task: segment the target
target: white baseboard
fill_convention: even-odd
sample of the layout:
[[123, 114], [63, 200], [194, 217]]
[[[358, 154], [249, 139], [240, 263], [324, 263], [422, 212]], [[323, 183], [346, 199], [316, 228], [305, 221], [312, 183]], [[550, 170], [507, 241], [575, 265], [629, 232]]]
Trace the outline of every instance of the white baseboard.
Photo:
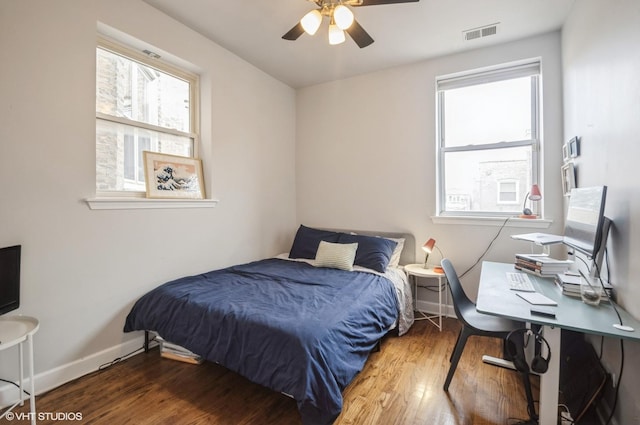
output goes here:
[[[97, 371], [100, 366], [122, 356], [126, 355], [143, 346], [144, 337], [139, 337], [118, 345], [109, 348], [50, 370], [39, 373], [35, 377], [36, 396], [92, 372]], [[18, 388], [10, 384], [4, 384], [0, 389], [0, 407], [6, 407], [11, 405], [18, 400], [19, 394]], [[24, 389], [29, 390], [30, 381], [27, 375], [29, 366], [25, 364], [25, 370]]]

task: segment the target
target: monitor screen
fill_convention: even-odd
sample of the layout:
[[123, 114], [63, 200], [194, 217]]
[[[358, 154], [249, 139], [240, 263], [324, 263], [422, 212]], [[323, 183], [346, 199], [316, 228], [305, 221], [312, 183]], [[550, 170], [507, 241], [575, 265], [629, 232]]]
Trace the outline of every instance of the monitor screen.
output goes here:
[[565, 222], [564, 235], [564, 243], [569, 246], [587, 255], [591, 258], [594, 258], [598, 250], [602, 236], [607, 186], [600, 186], [598, 187], [578, 188], [572, 189]]
[[17, 245], [12, 247], [0, 248], [0, 315], [19, 308], [20, 303], [20, 274], [21, 246]]

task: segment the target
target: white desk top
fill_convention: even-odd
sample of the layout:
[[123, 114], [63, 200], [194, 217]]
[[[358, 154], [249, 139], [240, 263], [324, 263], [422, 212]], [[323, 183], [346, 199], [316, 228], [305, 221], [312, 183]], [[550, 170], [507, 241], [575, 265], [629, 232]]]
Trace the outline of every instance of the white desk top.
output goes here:
[[29, 335], [33, 335], [39, 328], [39, 321], [35, 318], [29, 316], [15, 315], [9, 316], [0, 316], [0, 351], [25, 341]]
[[510, 290], [506, 278], [506, 273], [515, 271], [513, 264], [489, 262], [484, 261], [482, 265], [480, 284], [476, 306], [479, 312], [537, 324], [552, 326], [584, 333], [608, 336], [627, 339], [640, 340], [640, 323], [620, 307], [616, 305], [624, 325], [628, 325], [634, 328], [633, 332], [625, 331], [612, 327], [619, 322], [612, 306], [607, 302], [602, 302], [597, 306], [590, 306], [582, 302], [580, 298], [563, 295], [560, 289], [554, 282], [552, 278], [544, 278], [529, 274], [530, 279], [537, 291], [557, 302], [558, 306], [553, 308], [556, 314], [555, 318], [530, 314], [531, 304], [516, 295], [516, 291]]

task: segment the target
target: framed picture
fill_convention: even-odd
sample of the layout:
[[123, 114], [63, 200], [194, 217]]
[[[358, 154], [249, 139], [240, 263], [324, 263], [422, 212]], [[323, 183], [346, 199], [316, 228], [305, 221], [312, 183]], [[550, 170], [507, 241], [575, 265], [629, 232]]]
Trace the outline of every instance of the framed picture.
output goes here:
[[566, 163], [561, 168], [562, 180], [562, 184], [563, 192], [564, 196], [570, 196], [571, 189], [576, 188], [575, 169], [573, 163]]
[[569, 148], [569, 143], [565, 143], [562, 147], [562, 152], [563, 162], [567, 163], [570, 159]]
[[202, 161], [198, 159], [147, 151], [143, 152], [144, 157], [146, 192], [147, 198], [176, 198], [203, 199], [205, 195], [202, 166]]
[[569, 154], [571, 158], [575, 158], [579, 156], [580, 154], [580, 139], [577, 137], [573, 137], [569, 142]]

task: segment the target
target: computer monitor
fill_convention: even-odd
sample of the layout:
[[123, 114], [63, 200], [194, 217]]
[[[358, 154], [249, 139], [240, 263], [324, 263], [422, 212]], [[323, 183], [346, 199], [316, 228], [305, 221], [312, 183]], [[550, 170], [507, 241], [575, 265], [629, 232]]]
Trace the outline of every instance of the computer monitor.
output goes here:
[[603, 242], [606, 244], [606, 236], [602, 236], [606, 230], [605, 225], [606, 219], [604, 215], [607, 186], [598, 186], [596, 187], [576, 188], [572, 189], [565, 222], [563, 243], [595, 260]]
[[21, 246], [19, 245], [8, 247], [0, 248], [0, 315], [19, 308], [20, 304], [20, 276]]

